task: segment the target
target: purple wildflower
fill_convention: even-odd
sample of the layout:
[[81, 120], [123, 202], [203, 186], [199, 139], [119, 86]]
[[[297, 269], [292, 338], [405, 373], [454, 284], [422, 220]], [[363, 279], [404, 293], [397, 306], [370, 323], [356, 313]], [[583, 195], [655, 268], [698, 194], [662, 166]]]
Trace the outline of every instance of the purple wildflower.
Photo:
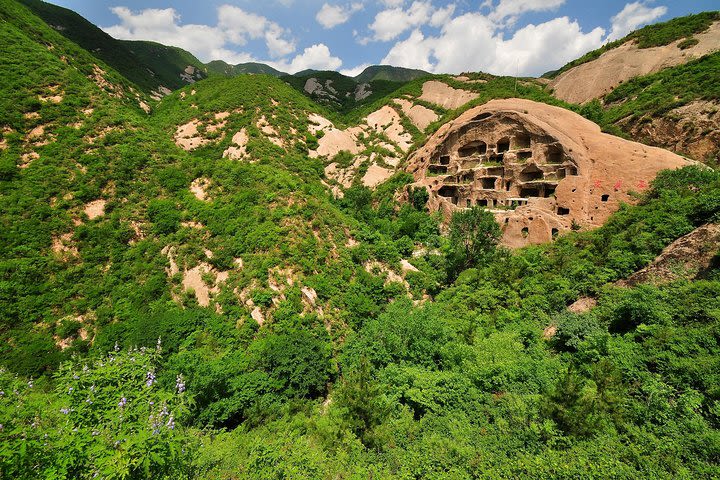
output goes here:
[[156, 378], [154, 373], [150, 371], [148, 371], [146, 377], [146, 385], [147, 387], [151, 387], [155, 382], [155, 378]]
[[66, 415], [68, 415], [70, 413], [70, 409], [66, 407], [61, 409], [60, 408], [60, 412]]
[[185, 385], [184, 380], [181, 374], [178, 374], [176, 378], [176, 388], [178, 393], [181, 394], [185, 391]]
[[122, 397], [119, 403], [118, 402], [118, 407], [121, 408], [125, 407], [127, 403], [127, 401], [126, 397]]
[[167, 428], [173, 430], [175, 426], [174, 418], [171, 414], [166, 424]]

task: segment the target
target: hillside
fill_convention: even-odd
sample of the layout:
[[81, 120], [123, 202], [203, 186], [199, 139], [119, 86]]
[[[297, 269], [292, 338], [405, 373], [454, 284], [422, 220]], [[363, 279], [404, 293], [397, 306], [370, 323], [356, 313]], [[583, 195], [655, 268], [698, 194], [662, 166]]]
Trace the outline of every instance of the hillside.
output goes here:
[[265, 74], [277, 77], [283, 76], [288, 74], [279, 71], [265, 64], [252, 62], [239, 64], [235, 65], [231, 65], [221, 60], [215, 60], [208, 63], [206, 66], [210, 74], [218, 74], [231, 77], [244, 74]]
[[429, 73], [421, 70], [396, 67], [385, 65], [374, 65], [367, 68], [354, 78], [357, 83], [369, 83], [376, 80], [382, 80], [398, 82], [407, 82], [430, 75]]
[[[149, 42], [112, 42], [71, 12], [28, 0], [0, 1], [0, 213], [0, 478], [257, 479], [298, 478], [715, 478], [720, 476], [720, 273], [719, 269], [720, 173], [665, 151], [600, 132], [650, 123], [683, 106], [716, 103], [716, 54], [626, 82], [601, 100], [573, 106], [553, 96], [542, 81], [474, 73], [426, 76], [398, 69], [371, 69], [367, 83], [331, 71], [281, 77], [257, 64], [224, 64], [196, 65], [187, 52]], [[177, 89], [156, 95], [161, 79], [178, 75]], [[52, 29], [48, 11], [73, 28]], [[156, 64], [155, 78], [139, 74], [150, 63]], [[400, 82], [375, 77], [408, 74]]]
[[[73, 11], [39, 0], [18, 0], [56, 31], [78, 45], [101, 61], [110, 66], [126, 78], [140, 87], [146, 92], [162, 92], [161, 87], [172, 90], [187, 84], [189, 79], [196, 80], [206, 76], [204, 65], [196, 58], [186, 51], [173, 47], [167, 47], [151, 42], [126, 42], [115, 40], [103, 31]], [[187, 73], [187, 67], [192, 67], [194, 71]]]
[[720, 12], [708, 12], [676, 19], [664, 23], [645, 27], [586, 55], [550, 74], [552, 80], [550, 85], [556, 97], [572, 103], [582, 103], [604, 96], [621, 84], [635, 77], [647, 75], [671, 67], [683, 64], [713, 52], [720, 50]]

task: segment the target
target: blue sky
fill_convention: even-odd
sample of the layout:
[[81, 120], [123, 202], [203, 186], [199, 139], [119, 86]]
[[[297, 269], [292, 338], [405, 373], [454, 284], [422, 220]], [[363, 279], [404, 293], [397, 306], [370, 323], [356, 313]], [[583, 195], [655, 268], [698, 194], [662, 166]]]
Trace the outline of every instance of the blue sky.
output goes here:
[[463, 71], [483, 71], [495, 74], [539, 75], [646, 24], [718, 8], [718, 0], [609, 0], [599, 1], [575, 0], [253, 0], [52, 0], [57, 4], [76, 11], [117, 38], [151, 40], [186, 48], [204, 62], [220, 58], [230, 63], [260, 61], [290, 73], [309, 68], [338, 70], [347, 74], [357, 74], [367, 65], [383, 63], [443, 73], [459, 73]]

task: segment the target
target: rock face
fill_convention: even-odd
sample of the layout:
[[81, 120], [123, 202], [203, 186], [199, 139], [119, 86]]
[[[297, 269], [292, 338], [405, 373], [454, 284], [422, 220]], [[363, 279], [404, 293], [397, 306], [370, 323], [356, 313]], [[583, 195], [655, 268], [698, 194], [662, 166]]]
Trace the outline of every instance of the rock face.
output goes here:
[[720, 49], [720, 22], [715, 22], [707, 31], [693, 36], [698, 40], [697, 44], [684, 50], [679, 48], [682, 39], [664, 46], [640, 49], [632, 40], [616, 48], [609, 50], [596, 59], [573, 68], [565, 72], [552, 81], [550, 85], [556, 97], [572, 103], [584, 103], [593, 99], [602, 97], [610, 92], [620, 84], [634, 77], [653, 73], [663, 69], [685, 63]]
[[575, 227], [599, 227], [619, 206], [621, 202], [632, 203], [634, 198], [628, 192], [644, 190], [660, 170], [679, 168], [692, 162], [665, 150], [628, 141], [602, 133], [597, 125], [569, 110], [523, 99], [492, 100], [472, 109], [440, 128], [423, 147], [409, 158], [408, 171], [414, 174], [417, 186], [424, 186], [430, 191], [429, 207], [448, 216], [454, 211], [474, 206], [481, 206], [492, 210], [503, 229], [503, 243], [511, 248], [551, 241], [557, 234]]
[[666, 283], [681, 278], [695, 279], [711, 268], [717, 267], [720, 253], [720, 224], [706, 224], [696, 229], [690, 233], [680, 238], [665, 248], [661, 254], [648, 266], [636, 272], [626, 279], [618, 282], [618, 286], [634, 286], [644, 283]]

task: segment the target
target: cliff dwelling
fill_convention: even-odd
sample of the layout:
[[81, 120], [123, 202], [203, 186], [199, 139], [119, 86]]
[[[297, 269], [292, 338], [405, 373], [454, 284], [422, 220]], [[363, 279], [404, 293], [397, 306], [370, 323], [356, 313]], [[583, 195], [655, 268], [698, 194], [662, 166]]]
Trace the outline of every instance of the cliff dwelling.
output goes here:
[[670, 152], [628, 141], [602, 133], [597, 125], [568, 110], [526, 100], [496, 100], [470, 110], [437, 131], [421, 149], [411, 156], [408, 169], [415, 177], [417, 186], [425, 186], [430, 192], [429, 208], [444, 212], [448, 217], [453, 211], [479, 206], [492, 211], [503, 228], [503, 244], [513, 247], [547, 242], [574, 226], [587, 227], [599, 226], [624, 202], [632, 202], [631, 191], [639, 192], [644, 189], [660, 170], [688, 165], [688, 161]]

